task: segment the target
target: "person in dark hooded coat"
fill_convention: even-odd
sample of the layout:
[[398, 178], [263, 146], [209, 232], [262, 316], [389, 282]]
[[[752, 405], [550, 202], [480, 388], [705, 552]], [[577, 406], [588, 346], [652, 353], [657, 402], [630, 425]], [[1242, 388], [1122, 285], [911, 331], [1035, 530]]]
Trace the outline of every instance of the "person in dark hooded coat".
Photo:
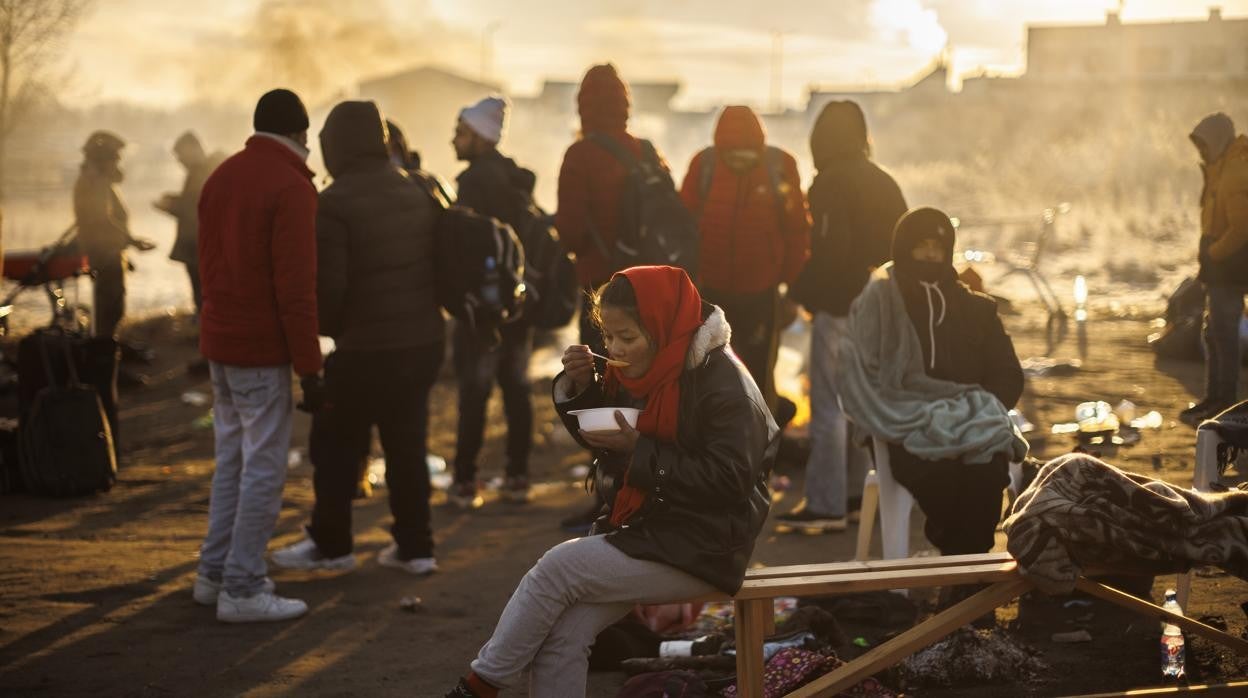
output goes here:
[[317, 404], [305, 405], [313, 414], [308, 453], [314, 468], [315, 503], [305, 539], [272, 554], [274, 563], [287, 569], [353, 569], [351, 511], [361, 462], [369, 453], [373, 425], [377, 426], [385, 457], [394, 544], [381, 552], [377, 562], [420, 576], [435, 572], [429, 498], [432, 490], [425, 458], [430, 396], [444, 353], [444, 320], [434, 298], [434, 203], [422, 186], [393, 164], [387, 150], [385, 125], [374, 102], [345, 101], [332, 108], [320, 135], [323, 157], [334, 182], [320, 194], [317, 215], [317, 293], [320, 332], [335, 339], [335, 352], [325, 361], [324, 390]]
[[839, 339], [847, 332], [849, 306], [865, 285], [871, 268], [880, 266], [890, 258], [893, 231], [897, 221], [906, 210], [906, 202], [895, 180], [871, 160], [871, 144], [863, 111], [853, 101], [829, 102], [819, 115], [809, 140], [817, 174], [808, 192], [812, 218], [811, 257], [796, 282], [789, 285], [788, 298], [801, 304], [812, 315], [810, 364], [811, 450], [805, 469], [805, 499], [795, 510], [776, 517], [780, 530], [819, 533], [846, 531], [850, 517], [860, 508], [862, 485], [868, 469], [869, 455], [865, 449], [851, 444], [838, 400], [835, 375]]
[[[978, 385], [996, 397], [1007, 410], [1013, 408], [1023, 393], [1024, 378], [1014, 347], [998, 316], [995, 302], [991, 297], [972, 291], [958, 280], [952, 261], [956, 231], [947, 215], [935, 208], [919, 208], [906, 213], [897, 224], [893, 244], [894, 277], [921, 346], [925, 371], [929, 376], [957, 383]], [[988, 463], [974, 464], [952, 459], [933, 461], [917, 458], [900, 446], [889, 443], [890, 466], [895, 479], [912, 493], [927, 517], [925, 532], [928, 538], [944, 555], [983, 553], [991, 550], [1002, 507], [1002, 494], [1009, 481], [1007, 455], [999, 454]]]
[[[523, 318], [501, 326], [498, 346], [486, 346], [464, 326], [457, 323], [453, 336], [453, 351], [459, 391], [459, 412], [454, 479], [447, 498], [463, 509], [476, 509], [482, 503], [477, 484], [477, 458], [482, 448], [487, 406], [495, 381], [502, 391], [507, 427], [505, 478], [499, 494], [504, 500], [518, 503], [529, 500], [528, 461], [532, 443], [533, 415], [528, 367], [533, 345], [533, 325]], [[457, 178], [457, 204], [507, 224], [520, 235], [529, 219], [535, 175], [498, 151], [497, 147], [505, 130], [507, 102], [499, 97], [488, 97], [461, 111], [452, 143], [458, 158], [469, 165]]]

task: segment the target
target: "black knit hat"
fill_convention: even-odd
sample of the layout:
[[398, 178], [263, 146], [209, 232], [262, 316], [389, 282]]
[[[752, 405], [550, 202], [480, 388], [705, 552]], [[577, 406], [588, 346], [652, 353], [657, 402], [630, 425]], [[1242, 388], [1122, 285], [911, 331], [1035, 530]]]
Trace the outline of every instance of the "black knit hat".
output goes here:
[[305, 106], [297, 95], [290, 90], [279, 88], [265, 93], [257, 103], [253, 119], [255, 131], [284, 135], [302, 132], [309, 128], [309, 119]]

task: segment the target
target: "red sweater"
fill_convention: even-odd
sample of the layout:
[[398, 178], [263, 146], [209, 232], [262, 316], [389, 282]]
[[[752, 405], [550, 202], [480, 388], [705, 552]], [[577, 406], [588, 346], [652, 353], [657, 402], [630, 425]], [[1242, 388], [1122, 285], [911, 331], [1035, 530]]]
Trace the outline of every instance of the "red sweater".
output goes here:
[[[703, 153], [699, 152], [690, 163], [680, 192], [686, 206], [699, 217], [701, 243], [699, 264], [702, 287], [716, 291], [746, 294], [759, 292], [796, 280], [809, 256], [811, 223], [795, 160], [789, 153], [781, 151], [779, 159], [779, 197], [773, 186], [765, 159], [764, 131], [756, 115], [746, 107], [728, 107], [719, 121], [715, 135], [715, 168], [706, 197], [702, 201]], [[725, 152], [738, 149], [755, 150], [759, 156], [757, 164], [745, 173], [734, 172], [726, 163]]]
[[[566, 151], [559, 176], [556, 227], [565, 246], [576, 255], [578, 278], [583, 286], [595, 286], [605, 283], [617, 269], [611, 260], [603, 255], [591, 232], [596, 233], [607, 250], [613, 249], [620, 217], [620, 205], [627, 175], [627, 169], [606, 150], [589, 140], [581, 139], [572, 144]], [[637, 157], [641, 158], [641, 148], [637, 139], [622, 129], [606, 132], [623, 144]]]
[[200, 350], [208, 360], [232, 366], [275, 366], [291, 363], [300, 376], [317, 373], [321, 367], [317, 320], [315, 227], [317, 196], [310, 171], [300, 157], [282, 143], [264, 136], [251, 136], [243, 150], [226, 160], [210, 177], [204, 186], [199, 206], [199, 264], [203, 301], [200, 323]]

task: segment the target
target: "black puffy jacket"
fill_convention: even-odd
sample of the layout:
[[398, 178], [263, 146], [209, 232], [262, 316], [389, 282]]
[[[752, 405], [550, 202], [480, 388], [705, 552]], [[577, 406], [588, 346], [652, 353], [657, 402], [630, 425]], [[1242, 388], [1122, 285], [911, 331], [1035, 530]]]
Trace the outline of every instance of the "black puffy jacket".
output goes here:
[[[619, 476], [628, 466], [630, 484], [650, 493], [641, 511], [620, 528], [606, 532], [607, 540], [631, 557], [664, 563], [685, 571], [727, 593], [735, 593], [740, 587], [758, 535], [768, 514], [770, 498], [767, 479], [778, 447], [778, 429], [752, 377], [727, 346], [729, 328], [721, 310], [704, 303], [704, 323], [695, 336], [680, 381], [680, 409], [676, 443], [665, 443], [642, 435], [629, 463], [615, 454], [596, 452], [595, 469]], [[574, 397], [568, 396], [570, 381], [561, 373], [554, 382], [555, 406], [568, 429], [579, 441], [577, 419], [567, 413], [571, 410], [636, 403], [626, 394], [609, 404], [598, 384]], [[607, 526], [605, 516], [596, 526]]]
[[434, 299], [434, 205], [422, 186], [389, 161], [380, 114], [373, 102], [343, 102], [332, 110], [321, 133], [322, 153], [334, 183], [320, 193], [317, 214], [317, 287], [320, 333], [334, 338], [339, 351], [369, 351], [422, 346], [443, 341], [444, 319]]

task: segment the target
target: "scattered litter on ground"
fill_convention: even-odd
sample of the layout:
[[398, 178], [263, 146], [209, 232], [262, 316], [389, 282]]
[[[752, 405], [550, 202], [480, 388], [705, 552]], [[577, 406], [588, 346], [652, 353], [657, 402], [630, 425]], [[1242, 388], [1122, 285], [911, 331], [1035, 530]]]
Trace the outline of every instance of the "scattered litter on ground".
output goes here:
[[589, 475], [589, 465], [584, 464], [580, 464], [572, 467], [569, 472], [572, 478], [578, 481], [584, 480]]
[[208, 405], [210, 401], [210, 396], [205, 393], [198, 391], [187, 391], [182, 393], [180, 398], [182, 403], [191, 406], [200, 407]]
[[1072, 599], [1067, 601], [1063, 604], [1063, 608], [1088, 608], [1092, 606], [1093, 602], [1087, 599]]
[[293, 448], [289, 450], [287, 463], [288, 469], [293, 469], [299, 467], [303, 461], [303, 454], [300, 448]]
[[870, 646], [870, 644], [864, 637], [858, 636], [860, 637], [856, 637], [852, 640], [852, 644], [857, 647], [866, 648]]
[[1162, 427], [1164, 422], [1162, 415], [1158, 412], [1154, 410], [1149, 412], [1143, 416], [1130, 420], [1130, 426], [1135, 429], [1139, 430], [1148, 429], [1158, 429]]
[[425, 610], [423, 601], [420, 597], [412, 596], [406, 596], [401, 599], [399, 603], [400, 610], [410, 613], [419, 613]]
[[1026, 434], [1035, 431], [1035, 425], [1028, 420], [1018, 409], [1011, 409], [1007, 414], [1020, 433]]
[[1074, 643], [1091, 642], [1093, 638], [1087, 630], [1081, 629], [1076, 631], [1053, 633], [1051, 636], [1051, 641], [1065, 644]]
[[443, 473], [447, 471], [447, 463], [444, 457], [434, 454], [427, 454], [426, 459], [427, 466], [431, 474]]
[[1081, 370], [1082, 362], [1077, 359], [1055, 359], [1048, 357], [1030, 357], [1019, 362], [1026, 376], [1033, 377], [1061, 377], [1073, 375]]
[[208, 412], [194, 419], [191, 424], [192, 428], [198, 430], [209, 429], [213, 427], [213, 413], [211, 409]]
[[1047, 672], [1049, 667], [1036, 656], [1036, 651], [1000, 630], [979, 630], [963, 628], [947, 638], [912, 656], [900, 665], [899, 672], [905, 685], [915, 687], [957, 686], [962, 687], [988, 683], [1016, 683], [1033, 680]]

